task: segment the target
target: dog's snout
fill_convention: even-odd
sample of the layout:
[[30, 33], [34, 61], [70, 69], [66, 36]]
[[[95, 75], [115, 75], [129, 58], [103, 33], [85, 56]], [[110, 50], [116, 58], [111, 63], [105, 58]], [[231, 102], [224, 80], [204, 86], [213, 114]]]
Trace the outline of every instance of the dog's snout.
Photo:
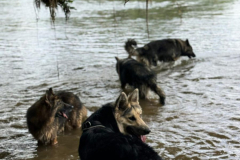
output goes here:
[[152, 131], [148, 128], [145, 128], [144, 131], [144, 135], [148, 134]]
[[191, 54], [191, 57], [196, 57], [195, 53], [193, 51]]

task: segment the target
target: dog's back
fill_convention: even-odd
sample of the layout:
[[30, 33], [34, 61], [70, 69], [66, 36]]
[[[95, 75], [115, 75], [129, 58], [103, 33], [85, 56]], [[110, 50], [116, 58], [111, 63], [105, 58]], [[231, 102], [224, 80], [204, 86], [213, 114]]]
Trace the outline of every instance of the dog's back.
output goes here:
[[143, 64], [133, 59], [129, 58], [121, 60], [118, 62], [117, 63], [117, 69], [119, 66], [120, 70], [119, 72], [120, 80], [121, 82], [125, 84], [126, 83], [135, 87], [136, 88], [138, 88], [140, 85], [148, 83], [149, 79], [156, 79], [156, 75], [150, 68]]
[[170, 61], [174, 61], [178, 59], [181, 55], [181, 47], [178, 42], [180, 40], [174, 39], [162, 39], [164, 40], [159, 40], [153, 41], [147, 44], [149, 48], [151, 48], [152, 55], [157, 55], [159, 61], [167, 62]]
[[126, 85], [127, 84], [139, 89], [140, 95], [141, 98], [144, 99], [147, 97], [148, 91], [150, 89], [158, 95], [160, 99], [160, 103], [164, 105], [165, 103], [165, 95], [161, 88], [157, 86], [157, 80], [156, 73], [153, 72], [148, 66], [137, 61], [131, 58], [121, 59], [120, 59], [116, 57], [117, 62], [116, 67], [116, 69], [119, 75], [119, 77], [121, 84], [121, 88], [124, 89]]
[[101, 108], [89, 117], [85, 122], [92, 122], [92, 126], [94, 121], [96, 124], [92, 128], [90, 127], [84, 130], [80, 140], [79, 153], [81, 160], [98, 160], [96, 159], [105, 160], [161, 160], [157, 153], [150, 147], [146, 144], [141, 141], [140, 139], [133, 136], [123, 135], [119, 130], [115, 119], [113, 115], [113, 104], [107, 104]]

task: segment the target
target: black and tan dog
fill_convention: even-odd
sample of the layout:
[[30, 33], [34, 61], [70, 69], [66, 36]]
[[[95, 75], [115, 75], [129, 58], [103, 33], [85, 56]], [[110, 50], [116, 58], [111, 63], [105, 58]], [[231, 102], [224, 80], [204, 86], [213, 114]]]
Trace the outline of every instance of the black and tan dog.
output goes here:
[[27, 124], [29, 131], [38, 142], [40, 144], [49, 144], [53, 145], [57, 143], [57, 134], [65, 130], [65, 129], [80, 128], [82, 122], [86, 119], [87, 115], [87, 110], [82, 104], [79, 98], [70, 92], [59, 92], [58, 94], [54, 94], [52, 88], [48, 89], [45, 94], [29, 108], [26, 115], [27, 120]]
[[136, 48], [137, 46], [137, 42], [133, 39], [129, 39], [125, 44], [125, 49], [128, 53], [130, 58], [132, 56], [137, 56], [137, 60], [140, 62], [144, 63], [147, 65], [152, 65], [157, 66], [157, 61], [168, 62], [172, 61], [176, 61], [181, 56], [195, 57], [195, 55], [191, 46], [188, 40], [184, 41], [180, 39], [167, 39], [152, 41], [142, 47]]
[[127, 97], [123, 91], [118, 98], [115, 103], [109, 103], [105, 105], [90, 116], [83, 124], [83, 131], [82, 135], [80, 139], [79, 150], [79, 155], [81, 160], [143, 160], [161, 160], [161, 157], [149, 146], [145, 142], [146, 138], [147, 137], [143, 136], [151, 132], [141, 117], [142, 111], [140, 104], [139, 106], [138, 97], [138, 89], [136, 89]]
[[78, 96], [72, 93], [73, 92], [68, 92], [60, 91], [62, 92], [57, 92], [56, 95], [65, 103], [70, 104], [74, 107], [69, 117], [67, 122], [66, 122], [65, 127], [67, 130], [78, 129], [76, 128], [81, 128], [82, 123], [87, 117], [87, 110], [85, 106], [83, 105]]
[[121, 59], [120, 60], [117, 56], [116, 58], [117, 62], [116, 67], [117, 73], [118, 73], [121, 84], [121, 88], [124, 89], [127, 83], [135, 88], [138, 88], [140, 93], [140, 98], [144, 99], [147, 98], [147, 95], [150, 89], [158, 95], [160, 99], [160, 103], [164, 105], [165, 103], [165, 95], [163, 91], [160, 87], [157, 86], [157, 78], [156, 73], [152, 71], [149, 67], [131, 58]]

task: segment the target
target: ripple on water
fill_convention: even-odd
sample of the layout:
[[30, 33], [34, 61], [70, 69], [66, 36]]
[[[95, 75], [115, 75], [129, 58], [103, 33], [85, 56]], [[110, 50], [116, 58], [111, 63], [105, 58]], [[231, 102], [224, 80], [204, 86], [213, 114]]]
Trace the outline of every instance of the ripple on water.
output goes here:
[[193, 59], [183, 57], [174, 63], [159, 63], [155, 69], [157, 73], [158, 83], [166, 93], [167, 97], [165, 106], [159, 105], [157, 96], [153, 93], [149, 93], [149, 100], [140, 100], [143, 110], [143, 118], [152, 130], [147, 141], [164, 159], [240, 159], [239, 118], [240, 91], [239, 44], [239, 0], [218, 1], [184, 0], [177, 5], [171, 1], [159, 2], [153, 0], [149, 10], [149, 19], [150, 39], [145, 31], [145, 3], [136, 1], [128, 2], [125, 6], [119, 1], [105, 1], [100, 3], [96, 1], [79, 1], [73, 2], [78, 10], [73, 11], [67, 25], [65, 25], [64, 16], [58, 11], [55, 29], [51, 29], [49, 18], [49, 11], [43, 7], [39, 13], [39, 18], [37, 25], [33, 5], [27, 0], [22, 0], [14, 4], [6, 0], [1, 1], [0, 20], [0, 46], [1, 50], [0, 59], [0, 92], [0, 159], [70, 159], [78, 159], [77, 149], [80, 135], [78, 131], [59, 135], [59, 144], [53, 147], [48, 146], [39, 147], [33, 137], [28, 133], [25, 115], [28, 108], [50, 87], [57, 91], [62, 90], [71, 91], [78, 95], [89, 110], [89, 115], [105, 103], [114, 101], [121, 92], [119, 79], [115, 69], [115, 55], [124, 59], [127, 55], [123, 46], [125, 41], [129, 38], [136, 38], [140, 47], [152, 40], [168, 38], [189, 38], [197, 57]]

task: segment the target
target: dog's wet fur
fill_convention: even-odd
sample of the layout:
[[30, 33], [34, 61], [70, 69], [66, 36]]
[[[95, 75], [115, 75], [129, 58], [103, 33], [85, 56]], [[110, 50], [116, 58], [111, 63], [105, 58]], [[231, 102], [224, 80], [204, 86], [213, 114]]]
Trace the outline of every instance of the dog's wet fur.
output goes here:
[[69, 92], [61, 91], [56, 93], [59, 98], [65, 103], [70, 104], [74, 107], [68, 119], [68, 120], [65, 125], [65, 129], [69, 130], [81, 128], [82, 123], [87, 117], [87, 110], [86, 108], [80, 100], [79, 97], [71, 92]]
[[124, 89], [127, 83], [128, 84], [134, 88], [138, 88], [140, 93], [140, 98], [142, 99], [146, 99], [148, 94], [150, 88], [153, 92], [155, 92], [159, 97], [160, 102], [163, 106], [165, 103], [165, 94], [162, 89], [158, 86], [157, 85], [157, 77], [155, 72], [150, 69], [150, 67], [131, 58], [120, 59], [117, 57], [115, 57], [117, 61], [116, 66], [116, 70], [119, 76], [119, 77], [121, 84], [121, 88]]
[[81, 160], [143, 160], [161, 160], [161, 157], [149, 146], [143, 142], [144, 135], [149, 134], [150, 130], [141, 117], [142, 111], [141, 107], [138, 101], [138, 89], [135, 90], [127, 96], [123, 91], [118, 98], [115, 103], [109, 103], [105, 105], [98, 110], [89, 117], [83, 124], [83, 131], [82, 135], [80, 139], [79, 150], [79, 155]]
[[159, 61], [164, 62], [168, 62], [175, 61], [181, 57], [179, 56], [186, 56], [190, 58], [194, 57], [196, 56], [193, 51], [192, 47], [190, 44], [188, 38], [186, 41], [179, 39], [167, 39], [152, 41], [150, 43], [146, 44], [142, 47], [137, 48], [137, 42], [133, 39], [128, 39], [128, 40], [125, 44], [125, 49], [128, 53], [129, 54], [129, 58], [132, 56], [136, 56], [138, 61], [145, 64], [151, 66], [149, 65], [157, 66], [157, 62]]
[[66, 129], [80, 128], [82, 123], [87, 117], [87, 110], [82, 104], [80, 100], [77, 96], [70, 92], [60, 92], [54, 95], [52, 88], [48, 89], [45, 94], [29, 108], [26, 115], [27, 120], [27, 124], [29, 131], [38, 142], [38, 144], [45, 144], [45, 145], [49, 144], [53, 145], [57, 143], [57, 137], [58, 133], [62, 132]]

